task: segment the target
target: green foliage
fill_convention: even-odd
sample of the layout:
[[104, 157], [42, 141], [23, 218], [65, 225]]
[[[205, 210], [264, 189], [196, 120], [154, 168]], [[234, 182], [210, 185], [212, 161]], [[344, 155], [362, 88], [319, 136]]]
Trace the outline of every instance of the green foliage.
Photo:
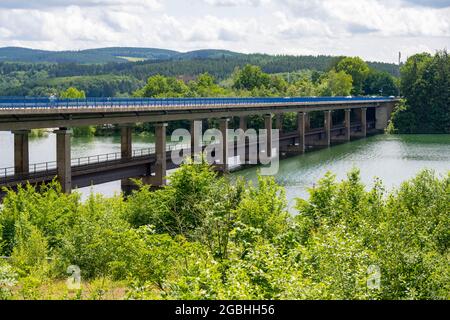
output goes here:
[[260, 67], [251, 65], [247, 65], [241, 70], [237, 69], [233, 77], [234, 81], [233, 87], [236, 89], [246, 90], [251, 91], [251, 90], [263, 87], [268, 87], [270, 83], [270, 76], [262, 71]]
[[0, 259], [0, 300], [6, 300], [11, 298], [12, 296], [12, 289], [17, 283], [18, 274], [14, 271], [13, 267], [6, 262]]
[[171, 97], [183, 97], [187, 96], [188, 88], [184, 82], [173, 77], [165, 77], [160, 75], [156, 75], [149, 78], [144, 88], [135, 93], [137, 96], [148, 97], [160, 98]]
[[47, 258], [47, 251], [48, 247], [47, 240], [39, 229], [28, 221], [26, 216], [22, 214], [16, 222], [15, 225], [14, 248], [11, 255], [12, 264], [24, 272], [27, 273], [33, 270], [33, 269], [45, 266]]
[[[309, 192], [310, 198], [298, 200], [296, 216], [287, 214], [284, 191], [272, 178], [260, 177], [255, 185], [239, 180], [232, 183], [224, 177], [217, 176], [206, 163], [192, 164], [188, 162], [169, 177], [169, 185], [154, 192], [143, 186], [126, 200], [119, 196], [108, 198], [93, 196], [81, 203], [78, 196], [62, 194], [56, 183], [37, 189], [27, 186], [15, 192], [9, 191], [0, 214], [1, 237], [5, 242], [3, 253], [12, 257], [6, 262], [0, 261], [0, 298], [40, 299], [43, 295], [40, 290], [67, 277], [66, 270], [69, 265], [79, 265], [83, 281], [91, 281], [93, 290], [87, 297], [103, 299], [102, 287], [97, 279], [126, 283], [128, 299], [449, 299], [450, 191], [450, 175], [438, 179], [433, 172], [425, 171], [388, 193], [378, 179], [370, 190], [361, 183], [358, 169], [351, 170], [343, 181], [338, 182], [333, 174], [327, 173]], [[380, 271], [380, 288], [368, 286], [372, 266]], [[70, 297], [83, 298], [83, 290], [79, 290]], [[62, 297], [69, 298], [66, 288]], [[47, 291], [45, 297], [53, 295]]]
[[393, 96], [398, 96], [398, 85], [395, 80], [390, 74], [386, 72], [382, 72], [371, 69], [365, 81], [364, 86], [364, 90], [365, 94], [370, 95]]
[[323, 77], [320, 84], [318, 88], [319, 95], [324, 96], [348, 96], [352, 90], [353, 87], [352, 84], [353, 83], [352, 76], [343, 71], [338, 72], [331, 70]]
[[353, 81], [353, 85], [352, 94], [359, 95], [363, 93], [363, 89], [364, 83], [370, 71], [368, 66], [366, 62], [364, 62], [361, 58], [357, 57], [346, 57], [339, 61], [339, 63], [335, 66], [337, 72], [342, 71], [352, 76]]
[[276, 184], [273, 178], [265, 178], [258, 176], [258, 185], [256, 188], [250, 185], [247, 187], [236, 210], [237, 217], [240, 222], [250, 227], [261, 230], [261, 236], [270, 240], [286, 231], [288, 226], [285, 195], [284, 191], [280, 186]]
[[76, 89], [75, 87], [70, 87], [64, 91], [61, 92], [59, 96], [63, 99], [82, 99], [86, 98], [86, 95], [84, 91]]
[[95, 126], [86, 126], [82, 127], [75, 127], [71, 130], [73, 130], [73, 136], [76, 137], [92, 137], [96, 135], [97, 130]]
[[447, 51], [437, 53], [433, 56], [426, 54], [418, 54], [411, 57], [408, 60], [401, 68], [401, 89], [405, 99], [405, 103], [398, 106], [392, 117], [392, 123], [393, 131], [400, 133], [450, 133], [450, 58]]

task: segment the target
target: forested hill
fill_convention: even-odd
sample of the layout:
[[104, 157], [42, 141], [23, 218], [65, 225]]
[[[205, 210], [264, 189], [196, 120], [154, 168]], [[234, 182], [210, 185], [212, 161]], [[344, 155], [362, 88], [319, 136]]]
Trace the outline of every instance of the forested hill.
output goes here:
[[[189, 81], [206, 72], [213, 76], [218, 82], [229, 79], [236, 68], [242, 68], [248, 64], [261, 67], [262, 71], [269, 74], [292, 73], [305, 70], [327, 72], [338, 61], [339, 57], [321, 55], [317, 56], [299, 56], [256, 54], [245, 54], [222, 50], [200, 50], [183, 53], [169, 50], [148, 48], [104, 48], [79, 51], [61, 51], [57, 52], [10, 47], [0, 49], [0, 96], [46, 96], [55, 91], [64, 90], [71, 86], [82, 89], [90, 96], [129, 96], [136, 90], [144, 85], [148, 78], [154, 75], [172, 76]], [[369, 62], [368, 65], [375, 70], [386, 72], [398, 77], [398, 66], [386, 63]]]
[[204, 59], [211, 58], [233, 57], [242, 55], [242, 54], [224, 50], [199, 50], [184, 53], [172, 50], [152, 48], [122, 47], [116, 47], [92, 49], [76, 51], [52, 51], [40, 50], [16, 47], [5, 47], [0, 49], [0, 61], [34, 63], [66, 63], [89, 64], [121, 63], [143, 61], [159, 61], [172, 59], [177, 60], [193, 59], [198, 58]]
[[[69, 76], [92, 75], [115, 73], [132, 75], [143, 80], [150, 75], [158, 73], [169, 76], [194, 75], [207, 71], [219, 78], [225, 78], [233, 71], [235, 66], [242, 66], [246, 64], [260, 65], [266, 73], [290, 72], [307, 69], [321, 71], [325, 71], [336, 57], [319, 55], [320, 56], [301, 56], [250, 54], [245, 54], [224, 50], [207, 49], [187, 52], [183, 53], [171, 50], [151, 48], [117, 47], [92, 49], [77, 51], [51, 51], [14, 47], [0, 48], [0, 62], [37, 63], [55, 64], [60, 66], [49, 67], [51, 73], [55, 76]], [[398, 69], [396, 65], [387, 63], [369, 62], [370, 66], [380, 71], [386, 71], [394, 75], [398, 75]]]

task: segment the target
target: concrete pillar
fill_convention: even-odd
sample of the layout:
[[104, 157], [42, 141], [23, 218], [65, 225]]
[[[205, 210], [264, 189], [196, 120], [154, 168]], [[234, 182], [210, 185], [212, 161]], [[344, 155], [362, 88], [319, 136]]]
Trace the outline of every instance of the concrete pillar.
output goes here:
[[27, 174], [29, 171], [29, 136], [30, 130], [19, 130], [17, 131], [13, 131], [14, 137], [14, 162], [15, 174]]
[[166, 155], [166, 133], [167, 123], [157, 123], [154, 125], [155, 129], [155, 142], [156, 162], [154, 168], [155, 174], [152, 178], [151, 185], [158, 187], [166, 185], [166, 177], [167, 173], [166, 166], [167, 168]]
[[[128, 159], [132, 158], [132, 124], [126, 124], [120, 126], [121, 134], [121, 159]], [[136, 184], [129, 179], [121, 179], [121, 189], [123, 194], [127, 195], [131, 194], [132, 190], [136, 189]]]
[[279, 130], [280, 134], [282, 132], [283, 128], [283, 115], [282, 113], [278, 113], [277, 115], [276, 113], [276, 118], [275, 123], [276, 121], [275, 128]]
[[361, 108], [361, 135], [364, 137], [368, 136], [367, 135], [367, 108]]
[[132, 125], [125, 125], [121, 126], [121, 155], [122, 159], [127, 159], [132, 157], [132, 134], [133, 128], [132, 130]]
[[268, 115], [264, 115], [265, 125], [266, 133], [267, 145], [266, 154], [268, 158], [271, 157], [272, 157], [272, 114], [266, 114]]
[[306, 125], [308, 114], [305, 112], [299, 112], [297, 116], [298, 127], [299, 143], [299, 152], [305, 152], [305, 148], [306, 146], [305, 142], [306, 138], [305, 134], [306, 132]]
[[324, 111], [324, 122], [325, 136], [325, 140], [324, 145], [329, 146], [330, 146], [331, 142], [331, 137], [332, 119], [332, 112], [330, 111]]
[[58, 130], [53, 131], [56, 135], [56, 149], [57, 175], [61, 185], [63, 192], [67, 194], [71, 193], [72, 189], [72, 184], [71, 161], [71, 139], [72, 130], [65, 128], [61, 128]]
[[191, 144], [191, 156], [193, 160], [197, 154], [198, 155], [202, 153], [202, 120], [192, 120], [190, 123]]
[[311, 114], [307, 113], [305, 115], [305, 132], [309, 131], [311, 127], [310, 124], [310, 115]]
[[346, 108], [345, 113], [344, 128], [345, 126], [344, 132], [345, 140], [350, 141], [351, 137], [351, 109], [347, 109]]
[[223, 172], [227, 172], [228, 171], [228, 167], [229, 147], [228, 149], [229, 144], [228, 127], [229, 123], [229, 119], [227, 118], [221, 118], [219, 121], [219, 129], [222, 135], [222, 158], [220, 159], [220, 163], [218, 167], [219, 170]]
[[376, 120], [375, 126], [377, 130], [383, 130], [387, 128], [393, 110], [395, 106], [395, 103], [390, 103], [388, 104], [384, 104], [376, 107], [375, 110], [375, 122]]
[[242, 116], [240, 117], [239, 128], [242, 129], [244, 131], [246, 131], [248, 128], [248, 116]]

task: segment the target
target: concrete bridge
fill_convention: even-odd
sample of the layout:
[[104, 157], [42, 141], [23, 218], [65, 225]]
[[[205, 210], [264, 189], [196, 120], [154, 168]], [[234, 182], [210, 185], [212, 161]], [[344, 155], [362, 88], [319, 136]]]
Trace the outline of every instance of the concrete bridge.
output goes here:
[[[200, 144], [197, 137], [195, 122], [205, 119], [214, 118], [219, 119], [219, 128], [224, 137], [223, 155], [218, 168], [226, 172], [229, 168], [229, 153], [235, 152], [239, 146], [225, 134], [230, 127], [230, 118], [239, 117], [239, 128], [246, 131], [248, 115], [264, 115], [268, 153], [271, 153], [273, 120], [275, 115], [275, 128], [280, 130], [279, 143], [281, 156], [302, 153], [310, 146], [328, 147], [334, 142], [350, 141], [352, 137], [364, 137], [370, 132], [375, 133], [385, 129], [397, 99], [381, 97], [374, 98], [360, 97], [351, 98], [340, 97], [322, 97], [318, 98], [229, 98], [165, 99], [119, 99], [113, 98], [73, 100], [53, 100], [46, 98], [30, 98], [24, 99], [0, 98], [0, 131], [12, 131], [14, 135], [14, 167], [0, 169], [0, 187], [15, 187], [26, 182], [35, 183], [47, 182], [57, 177], [61, 183], [63, 191], [69, 193], [75, 187], [83, 187], [122, 179], [122, 188], [126, 191], [131, 187], [130, 178], [142, 178], [144, 182], [158, 187], [165, 184], [166, 170], [176, 167], [171, 158], [173, 146], [166, 146], [166, 128], [168, 121], [191, 120], [191, 151]], [[70, 141], [71, 127], [104, 124], [119, 124], [121, 128], [121, 152], [82, 158], [72, 159]], [[56, 161], [37, 164], [29, 164], [28, 137], [31, 129], [55, 127], [57, 156]], [[139, 150], [132, 150], [132, 128], [134, 123], [153, 122], [155, 129], [155, 148]], [[297, 131], [284, 133], [282, 125], [283, 113], [293, 112], [297, 114]], [[311, 129], [309, 118], [310, 112], [324, 112], [324, 127]], [[240, 159], [242, 164], [249, 164], [250, 141], [246, 141], [245, 146], [246, 154], [245, 159]], [[344, 113], [342, 123], [333, 123], [333, 113]]]

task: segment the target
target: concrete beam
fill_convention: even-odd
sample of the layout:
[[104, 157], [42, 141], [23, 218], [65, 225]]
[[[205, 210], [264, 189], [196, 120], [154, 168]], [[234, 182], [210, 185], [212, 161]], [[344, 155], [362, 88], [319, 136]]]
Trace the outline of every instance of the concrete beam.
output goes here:
[[14, 162], [15, 174], [27, 174], [29, 171], [29, 136], [30, 130], [19, 130], [17, 131], [13, 131], [14, 137]]
[[64, 193], [70, 194], [72, 190], [72, 181], [71, 158], [71, 138], [72, 130], [65, 128], [61, 128], [58, 130], [53, 131], [56, 135], [56, 149], [57, 175]]
[[[48, 114], [49, 110], [14, 110], [14, 115], [4, 114], [0, 113], [0, 131], [6, 131], [28, 129], [60, 127], [70, 127], [109, 124], [120, 124], [149, 122], [152, 123], [173, 121], [180, 120], [191, 120], [214, 117], [218, 118], [238, 116], [259, 115], [270, 113], [307, 112], [333, 110], [339, 110], [348, 108], [353, 109], [361, 108], [362, 102], [354, 102], [336, 103], [313, 103], [310, 105], [292, 105], [288, 104], [280, 106], [271, 106], [263, 105], [259, 106], [231, 107], [222, 107], [210, 108], [200, 107], [193, 109], [185, 110], [182, 108], [173, 108], [165, 110], [158, 110], [158, 108], [100, 108], [73, 110], [68, 110], [58, 109]], [[372, 101], [362, 105], [369, 107], [380, 107], [388, 102], [382, 102]]]

